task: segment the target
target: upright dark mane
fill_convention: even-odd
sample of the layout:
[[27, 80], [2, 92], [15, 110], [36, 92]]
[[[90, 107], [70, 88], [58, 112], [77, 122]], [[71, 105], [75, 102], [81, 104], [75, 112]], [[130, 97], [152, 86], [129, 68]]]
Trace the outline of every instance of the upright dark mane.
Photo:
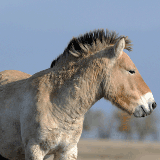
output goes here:
[[[80, 36], [76, 38], [72, 38], [69, 43], [67, 47], [65, 49], [63, 53], [64, 54], [59, 55], [56, 60], [53, 60], [50, 67], [52, 68], [61, 57], [65, 57], [69, 54], [71, 54], [76, 57], [84, 56], [83, 55], [83, 53], [92, 52], [99, 51], [109, 46], [113, 45], [120, 39], [125, 36], [118, 36], [118, 34], [114, 31], [109, 31], [107, 28], [105, 33], [104, 29], [99, 29], [94, 31], [93, 31]], [[126, 43], [125, 49], [129, 50], [127, 51], [132, 51], [132, 47], [131, 40], [128, 39], [128, 37], [125, 37], [125, 45]]]

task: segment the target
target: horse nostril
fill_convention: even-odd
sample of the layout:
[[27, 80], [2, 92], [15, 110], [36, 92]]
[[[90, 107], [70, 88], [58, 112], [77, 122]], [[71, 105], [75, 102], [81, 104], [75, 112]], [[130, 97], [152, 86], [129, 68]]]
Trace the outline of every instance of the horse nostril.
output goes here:
[[155, 109], [157, 105], [155, 101], [152, 105], [152, 108]]

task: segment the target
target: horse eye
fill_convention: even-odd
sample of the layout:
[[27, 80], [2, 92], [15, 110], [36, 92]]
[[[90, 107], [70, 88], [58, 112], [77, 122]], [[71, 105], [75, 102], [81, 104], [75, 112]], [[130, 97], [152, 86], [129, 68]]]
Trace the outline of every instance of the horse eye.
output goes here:
[[135, 74], [135, 71], [133, 70], [129, 70], [130, 75], [131, 74]]

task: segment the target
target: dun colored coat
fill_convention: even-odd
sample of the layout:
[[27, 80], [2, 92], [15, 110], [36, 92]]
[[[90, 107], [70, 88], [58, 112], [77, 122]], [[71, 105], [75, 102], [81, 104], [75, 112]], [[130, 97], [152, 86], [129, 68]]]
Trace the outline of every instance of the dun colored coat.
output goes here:
[[0, 72], [0, 154], [4, 157], [11, 160], [43, 160], [49, 155], [54, 154], [54, 160], [77, 160], [77, 144], [80, 138], [82, 131], [84, 116], [85, 114], [92, 106], [95, 103], [103, 97], [107, 100], [111, 101], [114, 105], [122, 109], [128, 113], [132, 114], [136, 117], [143, 117], [149, 115], [156, 106], [153, 96], [149, 88], [143, 80], [135, 65], [129, 57], [123, 50], [126, 49], [130, 51], [132, 49], [128, 37], [118, 36], [115, 32], [111, 32], [102, 30], [98, 30], [93, 32], [87, 33], [77, 38], [73, 38], [69, 43], [63, 54], [53, 61], [50, 68], [37, 73], [32, 76], [23, 72], [12, 70], [8, 70]]

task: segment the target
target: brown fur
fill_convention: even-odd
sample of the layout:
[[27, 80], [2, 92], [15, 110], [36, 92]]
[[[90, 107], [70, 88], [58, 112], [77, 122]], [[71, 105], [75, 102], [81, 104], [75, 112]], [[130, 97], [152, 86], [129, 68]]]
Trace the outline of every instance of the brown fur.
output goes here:
[[[136, 67], [132, 61], [129, 57], [124, 51], [122, 55], [116, 63], [113, 69], [113, 72], [111, 78], [111, 84], [112, 88], [110, 88], [112, 94], [110, 94], [111, 98], [110, 99], [112, 102], [114, 104], [122, 109], [126, 111], [130, 114], [132, 114], [134, 110], [134, 107], [132, 108], [131, 106], [135, 106], [136, 102], [137, 103], [141, 96], [142, 95], [146, 94], [147, 92], [151, 92], [149, 88], [145, 83]], [[134, 75], [130, 75], [130, 74], [126, 72], [131, 70], [135, 70], [136, 76]], [[125, 79], [124, 77], [125, 75]]]
[[12, 70], [8, 70], [0, 72], [0, 86], [3, 85], [13, 82], [14, 82], [24, 79], [28, 78], [32, 75], [30, 75], [20, 71]]

